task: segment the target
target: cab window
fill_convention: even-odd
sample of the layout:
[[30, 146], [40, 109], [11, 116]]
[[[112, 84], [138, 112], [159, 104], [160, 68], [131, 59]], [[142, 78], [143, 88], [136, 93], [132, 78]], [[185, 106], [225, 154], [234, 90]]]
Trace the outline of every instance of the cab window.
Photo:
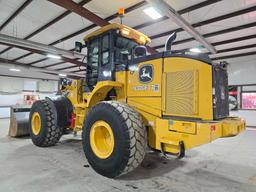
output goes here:
[[94, 39], [90, 44], [88, 52], [88, 65], [90, 71], [90, 69], [93, 70], [98, 69], [99, 57], [99, 43], [98, 39]]
[[132, 52], [133, 48], [137, 46], [138, 44], [132, 40], [121, 36], [117, 36], [116, 40], [115, 41], [115, 57], [114, 59], [116, 63], [121, 63], [119, 64], [125, 63], [129, 60], [131, 60], [132, 54]]
[[109, 63], [110, 61], [110, 38], [109, 40], [110, 36], [108, 33], [106, 36], [105, 34], [102, 38], [102, 65], [105, 65]]

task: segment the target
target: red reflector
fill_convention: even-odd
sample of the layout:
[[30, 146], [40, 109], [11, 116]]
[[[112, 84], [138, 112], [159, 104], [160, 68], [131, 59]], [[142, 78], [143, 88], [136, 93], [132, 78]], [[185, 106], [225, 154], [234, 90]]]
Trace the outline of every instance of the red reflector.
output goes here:
[[74, 128], [75, 126], [75, 114], [73, 112], [71, 115], [71, 128]]
[[229, 91], [229, 95], [236, 96], [237, 95], [237, 91]]
[[211, 131], [215, 131], [216, 129], [216, 125], [211, 125]]

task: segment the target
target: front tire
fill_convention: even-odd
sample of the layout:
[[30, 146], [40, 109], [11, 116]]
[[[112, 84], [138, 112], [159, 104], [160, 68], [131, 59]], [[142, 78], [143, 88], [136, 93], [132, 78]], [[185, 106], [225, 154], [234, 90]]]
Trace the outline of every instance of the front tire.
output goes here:
[[89, 163], [97, 173], [107, 177], [112, 178], [125, 174], [135, 169], [143, 161], [145, 154], [147, 141], [145, 128], [142, 122], [142, 119], [138, 112], [137, 112], [126, 104], [116, 101], [105, 101], [96, 105], [89, 111], [84, 124], [82, 138], [83, 136], [83, 147], [85, 155]]
[[62, 135], [63, 131], [63, 129], [58, 126], [57, 123], [57, 113], [54, 104], [47, 100], [39, 100], [34, 103], [31, 109], [29, 120], [29, 131], [32, 141], [36, 146], [43, 147], [47, 147], [55, 145], [60, 139]]

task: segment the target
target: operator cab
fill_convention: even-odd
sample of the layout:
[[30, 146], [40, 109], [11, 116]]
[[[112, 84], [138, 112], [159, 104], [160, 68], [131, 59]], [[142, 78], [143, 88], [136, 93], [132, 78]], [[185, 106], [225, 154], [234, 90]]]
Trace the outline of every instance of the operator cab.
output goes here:
[[103, 27], [88, 35], [84, 38], [85, 44], [84, 46], [79, 42], [76, 42], [75, 52], [76, 51], [80, 53], [83, 47], [87, 47], [86, 77], [86, 81], [85, 92], [91, 92], [96, 85], [100, 81], [115, 81], [115, 72], [120, 71], [126, 71], [129, 64], [139, 63], [154, 59], [172, 57], [185, 57], [203, 61], [207, 63], [211, 64], [211, 61], [208, 55], [202, 54], [192, 54], [188, 52], [172, 51], [172, 45], [176, 38], [176, 33], [171, 34], [167, 40], [165, 44], [165, 48], [164, 52], [160, 52], [155, 54], [147, 55], [146, 44], [150, 42], [150, 40], [147, 36], [142, 33], [138, 31], [121, 24], [116, 23], [112, 23]]
[[[86, 80], [86, 86], [85, 91], [88, 92], [92, 91], [92, 90], [98, 81], [104, 81], [108, 80], [113, 81], [115, 80], [115, 71], [122, 71], [126, 69], [129, 60], [131, 60], [134, 58], [146, 56], [146, 43], [150, 42], [149, 38], [143, 34], [135, 30], [121, 24], [113, 23], [101, 28], [90, 34], [84, 38], [87, 47]], [[80, 52], [82, 47], [82, 43], [76, 42], [76, 46], [75, 50]]]

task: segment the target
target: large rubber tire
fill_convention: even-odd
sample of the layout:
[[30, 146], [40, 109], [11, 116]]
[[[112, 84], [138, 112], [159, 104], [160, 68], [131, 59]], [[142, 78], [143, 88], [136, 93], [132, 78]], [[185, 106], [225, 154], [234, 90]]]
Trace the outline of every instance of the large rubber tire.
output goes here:
[[[133, 170], [140, 165], [144, 158], [146, 150], [147, 141], [146, 130], [143, 124], [142, 119], [138, 112], [137, 112], [126, 104], [116, 101], [104, 101], [94, 106], [89, 112], [87, 116], [84, 124], [82, 137], [83, 139], [83, 147], [85, 155], [89, 163], [96, 172], [102, 175], [107, 177], [112, 178], [125, 174]], [[104, 159], [100, 158], [96, 155], [94, 153], [90, 144], [90, 133], [92, 126], [96, 121], [104, 121], [109, 124], [113, 132], [114, 138], [114, 150], [108, 158]]]
[[[55, 145], [60, 139], [62, 135], [63, 131], [63, 128], [58, 127], [57, 124], [57, 113], [54, 105], [51, 101], [45, 100], [39, 100], [34, 103], [31, 109], [29, 120], [29, 131], [32, 141], [36, 146], [43, 147], [47, 147]], [[41, 123], [41, 127], [40, 132], [36, 135], [33, 133], [32, 128], [32, 117], [34, 113], [38, 113], [40, 116]]]

